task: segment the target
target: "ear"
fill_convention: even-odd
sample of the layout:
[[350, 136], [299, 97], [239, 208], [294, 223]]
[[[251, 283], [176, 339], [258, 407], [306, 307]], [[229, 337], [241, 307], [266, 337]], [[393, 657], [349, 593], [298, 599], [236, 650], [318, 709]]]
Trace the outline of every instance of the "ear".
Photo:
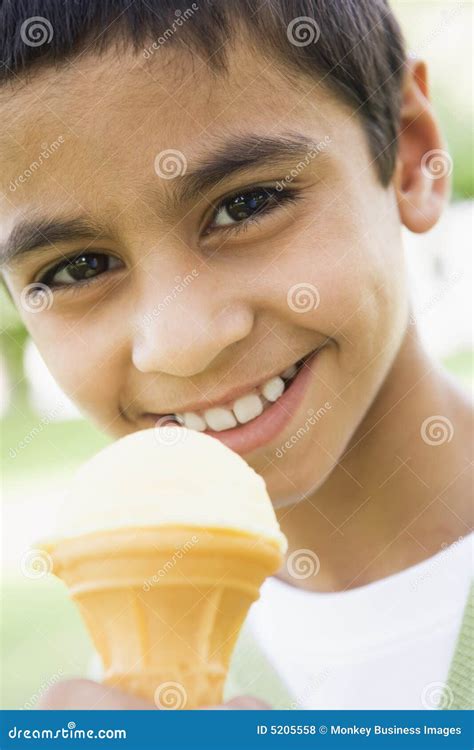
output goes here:
[[437, 221], [449, 196], [450, 186], [449, 176], [452, 170], [452, 160], [444, 145], [436, 119], [428, 98], [427, 72], [425, 63], [417, 60], [410, 60], [407, 65], [402, 94], [402, 99], [398, 155], [394, 177], [394, 181], [401, 221], [411, 231], [419, 233], [428, 231]]

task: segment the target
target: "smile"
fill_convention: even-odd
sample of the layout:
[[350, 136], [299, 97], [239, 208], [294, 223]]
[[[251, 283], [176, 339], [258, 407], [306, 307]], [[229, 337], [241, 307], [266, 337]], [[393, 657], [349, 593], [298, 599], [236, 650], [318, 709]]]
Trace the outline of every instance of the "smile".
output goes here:
[[189, 429], [205, 432], [215, 437], [237, 452], [243, 454], [247, 453], [269, 442], [289, 422], [303, 397], [312, 374], [312, 366], [320, 348], [294, 363], [278, 374], [273, 376], [235, 398], [219, 404], [214, 404], [202, 409], [187, 410], [166, 415], [147, 413], [146, 417], [154, 420], [157, 426], [174, 424], [178, 427], [183, 426]]
[[173, 415], [177, 423], [194, 430], [201, 431], [210, 430], [218, 432], [235, 428], [239, 425], [246, 424], [260, 416], [271, 404], [276, 402], [283, 394], [296, 375], [302, 362], [290, 366], [279, 375], [275, 376], [266, 381], [259, 387], [253, 389], [227, 404], [215, 406], [199, 411], [190, 411]]

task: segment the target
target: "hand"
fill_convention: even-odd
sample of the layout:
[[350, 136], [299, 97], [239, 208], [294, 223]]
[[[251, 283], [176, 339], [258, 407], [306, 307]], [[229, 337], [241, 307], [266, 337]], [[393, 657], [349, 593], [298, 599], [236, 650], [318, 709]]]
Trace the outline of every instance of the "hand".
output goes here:
[[[131, 696], [116, 689], [85, 679], [74, 679], [56, 683], [45, 692], [36, 708], [46, 710], [157, 710], [157, 707], [137, 697]], [[244, 709], [248, 710], [269, 709], [268, 705], [258, 699], [248, 696], [240, 696], [221, 705], [202, 707], [208, 710], [214, 709], [223, 710], [235, 710]]]

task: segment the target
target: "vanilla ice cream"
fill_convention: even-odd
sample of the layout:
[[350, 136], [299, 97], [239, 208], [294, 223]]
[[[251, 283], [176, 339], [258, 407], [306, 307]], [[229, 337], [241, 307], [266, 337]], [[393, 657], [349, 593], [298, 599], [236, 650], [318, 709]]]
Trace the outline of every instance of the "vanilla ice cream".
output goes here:
[[136, 432], [118, 440], [101, 451], [83, 465], [72, 480], [63, 504], [58, 513], [56, 533], [51, 541], [106, 530], [135, 527], [170, 525], [182, 525], [199, 527], [233, 529], [257, 535], [276, 542], [281, 552], [286, 550], [286, 540], [280, 529], [263, 480], [243, 459], [216, 439], [202, 433], [182, 427], [165, 426]]

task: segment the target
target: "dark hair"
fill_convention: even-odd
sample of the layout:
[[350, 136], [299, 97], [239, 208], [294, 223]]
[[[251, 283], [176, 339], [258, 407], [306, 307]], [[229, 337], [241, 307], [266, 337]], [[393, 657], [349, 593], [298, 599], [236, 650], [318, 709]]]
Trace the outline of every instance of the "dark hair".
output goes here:
[[402, 34], [386, 0], [228, 0], [131, 0], [58, 0], [0, 0], [1, 49], [0, 54], [0, 82], [15, 81], [17, 77], [27, 75], [41, 64], [60, 65], [87, 50], [99, 54], [113, 44], [130, 44], [137, 50], [152, 49], [154, 40], [162, 38], [170, 44], [181, 44], [206, 56], [216, 70], [225, 69], [228, 46], [239, 32], [243, 31], [254, 45], [295, 71], [303, 72], [338, 92], [357, 112], [364, 125], [372, 155], [382, 183], [389, 184], [396, 159], [402, 81], [405, 57]]

